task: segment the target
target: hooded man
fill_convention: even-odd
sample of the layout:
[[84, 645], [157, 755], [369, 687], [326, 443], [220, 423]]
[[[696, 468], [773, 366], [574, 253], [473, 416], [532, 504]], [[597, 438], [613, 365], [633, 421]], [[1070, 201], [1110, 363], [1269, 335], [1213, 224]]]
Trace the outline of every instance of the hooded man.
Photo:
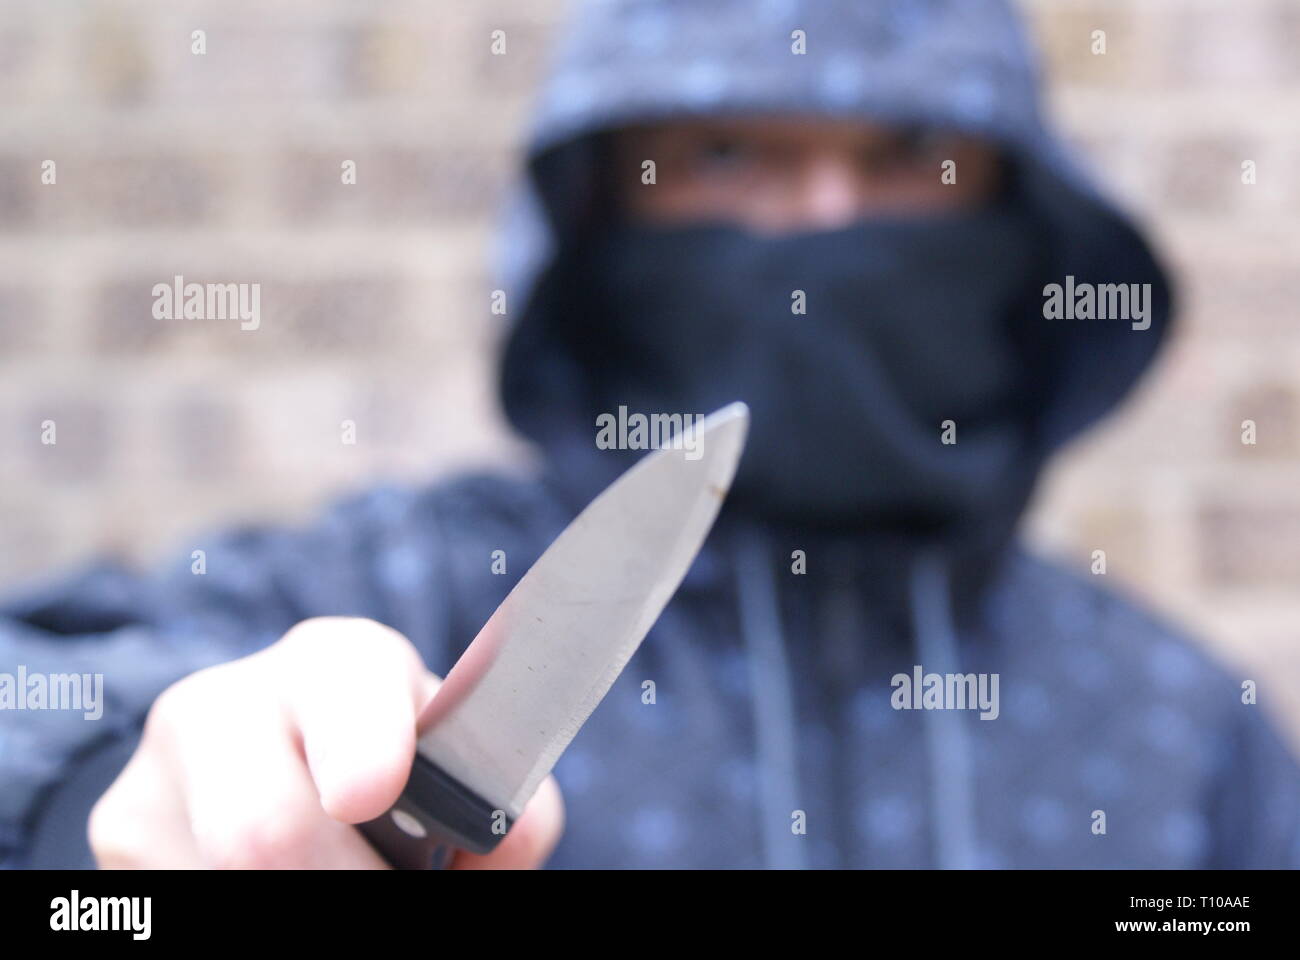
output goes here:
[[[1241, 685], [1169, 628], [1086, 580], [1025, 554], [1014, 528], [1049, 455], [1115, 407], [1150, 363], [1171, 325], [1165, 274], [1132, 224], [1087, 186], [1039, 120], [1036, 71], [1014, 16], [1001, 0], [607, 0], [582, 7], [543, 101], [505, 238], [503, 287], [515, 321], [502, 358], [501, 396], [511, 422], [547, 454], [539, 477], [467, 476], [420, 490], [380, 489], [344, 503], [308, 530], [239, 530], [208, 549], [205, 577], [188, 566], [145, 579], [106, 565], [6, 607], [0, 655], [33, 671], [106, 673], [104, 719], [97, 726], [53, 712], [13, 715], [1, 735], [0, 851], [10, 865], [78, 865], [89, 861], [82, 830], [90, 810], [93, 853], [101, 865], [379, 865], [349, 824], [378, 815], [395, 799], [411, 760], [413, 714], [446, 671], [515, 581], [575, 513], [640, 454], [597, 443], [597, 423], [618, 411], [694, 415], [743, 399], [753, 411], [750, 441], [727, 506], [683, 586], [490, 864], [601, 867], [1275, 867], [1300, 865], [1300, 773]], [[968, 710], [939, 707], [951, 676], [970, 677]], [[490, 558], [503, 549], [512, 576], [493, 575]]]

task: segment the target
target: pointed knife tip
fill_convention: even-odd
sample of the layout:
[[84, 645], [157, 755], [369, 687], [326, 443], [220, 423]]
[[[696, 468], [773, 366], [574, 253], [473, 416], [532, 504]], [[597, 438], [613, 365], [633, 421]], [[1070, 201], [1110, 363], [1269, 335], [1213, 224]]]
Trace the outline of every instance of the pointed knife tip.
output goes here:
[[736, 401], [716, 411], [707, 417], [703, 425], [703, 433], [712, 437], [714, 442], [709, 444], [711, 453], [721, 454], [720, 459], [715, 459], [718, 482], [715, 486], [721, 490], [720, 498], [725, 495], [745, 446], [750, 420], [749, 408], [744, 402]]
[[723, 422], [736, 419], [741, 419], [748, 421], [750, 417], [749, 405], [742, 401], [734, 401], [714, 413], [708, 419]]
[[742, 401], [735, 401], [707, 416], [702, 425], [702, 432], [706, 434], [724, 431], [737, 433], [740, 446], [743, 447], [748, 430], [750, 419], [750, 410], [747, 404]]

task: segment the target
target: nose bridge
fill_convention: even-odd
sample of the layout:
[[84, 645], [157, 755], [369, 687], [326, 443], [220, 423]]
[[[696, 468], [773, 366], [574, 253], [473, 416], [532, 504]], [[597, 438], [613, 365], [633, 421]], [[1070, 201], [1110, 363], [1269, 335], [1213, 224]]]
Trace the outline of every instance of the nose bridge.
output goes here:
[[806, 159], [802, 176], [798, 215], [804, 227], [831, 228], [844, 225], [858, 215], [864, 204], [862, 180], [851, 156], [846, 150], [819, 151]]

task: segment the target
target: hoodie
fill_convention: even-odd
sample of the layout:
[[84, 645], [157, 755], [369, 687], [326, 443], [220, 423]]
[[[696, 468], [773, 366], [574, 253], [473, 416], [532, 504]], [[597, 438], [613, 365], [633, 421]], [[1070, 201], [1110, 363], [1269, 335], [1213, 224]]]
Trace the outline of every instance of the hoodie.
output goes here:
[[[593, 365], [554, 306], [564, 252], [580, 239], [595, 213], [599, 133], [641, 121], [729, 113], [795, 112], [952, 127], [995, 140], [1005, 151], [1041, 230], [1049, 277], [1151, 284], [1153, 306], [1146, 330], [1078, 322], [1043, 325], [1033, 351], [1042, 388], [1030, 411], [1035, 453], [999, 508], [985, 512], [957, 542], [854, 530], [803, 529], [727, 508], [667, 610], [555, 768], [567, 805], [567, 827], [551, 867], [1276, 867], [1300, 865], [1300, 771], [1257, 705], [1242, 703], [1241, 683], [1170, 626], [1087, 579], [1027, 554], [1014, 532], [1041, 465], [1060, 447], [1114, 408], [1150, 364], [1171, 326], [1172, 306], [1165, 274], [1138, 231], [1073, 166], [1038, 114], [1038, 71], [1012, 11], [1000, 0], [602, 0], [581, 5], [540, 100], [524, 171], [502, 232], [502, 286], [516, 311], [501, 362], [501, 401], [513, 425], [546, 454], [537, 476], [467, 475], [420, 488], [380, 487], [340, 502], [306, 528], [248, 527], [207, 537], [207, 573], [195, 576], [188, 558], [143, 574], [107, 561], [7, 600], [0, 609], [0, 664], [23, 664], [29, 672], [105, 674], [102, 719], [45, 710], [0, 715], [0, 861], [11, 866], [86, 866], [85, 815], [131, 753], [152, 698], [186, 672], [260, 650], [306, 616], [346, 615], [376, 618], [409, 636], [433, 671], [444, 674], [533, 559], [622, 465], [597, 453], [585, 408]], [[998, 695], [986, 711], [904, 709], [898, 679], [922, 672], [996, 678]], [[507, 575], [492, 572], [496, 550], [506, 551]]]

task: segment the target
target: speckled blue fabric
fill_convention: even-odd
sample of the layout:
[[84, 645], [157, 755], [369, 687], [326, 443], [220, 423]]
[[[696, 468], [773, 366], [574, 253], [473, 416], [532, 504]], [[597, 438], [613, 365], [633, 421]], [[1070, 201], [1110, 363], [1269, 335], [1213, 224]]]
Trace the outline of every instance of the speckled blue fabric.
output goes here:
[[[677, 597], [557, 766], [569, 823], [552, 867], [760, 867], [797, 853], [796, 863], [811, 867], [932, 867], [935, 857], [923, 711], [894, 711], [888, 678], [916, 662], [911, 639], [890, 629], [863, 602], [859, 571], [832, 545], [799, 537], [810, 558], [807, 574], [790, 573], [787, 543], [774, 544], [772, 558], [789, 658], [797, 767], [790, 791], [806, 816], [807, 834], [764, 830], [757, 742], [754, 673], [739, 621], [732, 554], [724, 537], [712, 538]], [[965, 669], [1001, 673], [1001, 714], [994, 722], [966, 715], [973, 751], [977, 867], [1289, 867], [1300, 863], [1300, 775], [1260, 707], [1241, 704], [1239, 680], [1166, 626], [1084, 579], [1014, 550], [1004, 560], [977, 622], [962, 634]], [[569, 518], [570, 506], [543, 483], [468, 476], [430, 490], [379, 489], [342, 503], [310, 528], [236, 531], [195, 538], [209, 550], [207, 577], [192, 576], [187, 556], [146, 576], [103, 565], [9, 604], [0, 639], [5, 663], [25, 662], [30, 669], [103, 671], [109, 700], [99, 725], [60, 712], [14, 713], [4, 717], [0, 836], [8, 866], [27, 864], [43, 805], [89, 749], [113, 736], [131, 737], [160, 686], [194, 668], [254, 651], [304, 616], [334, 614], [374, 617], [412, 637], [433, 669], [444, 673], [519, 576]], [[43, 842], [37, 863], [73, 863], [84, 847], [79, 824], [62, 824], [63, 848]], [[490, 554], [501, 548], [511, 560], [508, 577], [490, 574]], [[1107, 834], [1092, 834], [1094, 810], [1106, 811]], [[655, 681], [655, 704], [643, 703], [644, 681]], [[791, 851], [771, 850], [763, 837], [781, 837]], [[1268, 678], [1256, 678], [1267, 702]]]
[[[921, 589], [913, 544], [787, 528], [725, 513], [671, 605], [555, 769], [567, 803], [567, 829], [552, 867], [1292, 867], [1300, 865], [1300, 771], [1267, 719], [1277, 692], [1266, 677], [1245, 677], [1219, 664], [1174, 629], [1103, 588], [1106, 578], [1074, 574], [1030, 556], [1011, 542], [1018, 509], [989, 522], [1002, 536], [943, 556], [953, 588]], [[256, 651], [303, 617], [332, 614], [375, 617], [411, 637], [433, 670], [444, 673], [530, 563], [616, 468], [593, 457], [590, 426], [567, 415], [565, 392], [583, 374], [555, 343], [539, 287], [581, 218], [591, 181], [590, 133], [642, 119], [747, 110], [817, 112], [961, 127], [998, 140], [1014, 159], [1071, 264], [1132, 271], [1121, 279], [1165, 283], [1141, 236], [1068, 163], [1038, 116], [1036, 69], [1017, 24], [1001, 0], [602, 0], [581, 6], [540, 102], [523, 178], [503, 234], [503, 284], [520, 310], [502, 378], [503, 403], [514, 424], [548, 454], [539, 477], [467, 476], [423, 489], [379, 488], [344, 501], [305, 528], [252, 528], [197, 536], [175, 563], [143, 574], [106, 563], [18, 595], [0, 607], [0, 669], [104, 672], [107, 701], [101, 722], [55, 712], [0, 714], [0, 861], [9, 866], [86, 863], [83, 822], [55, 815], [107, 785], [77, 779], [93, 756], [136, 735], [148, 706], [165, 684], [199, 667]], [[1167, 302], [1143, 338], [1075, 327], [1046, 347], [1061, 361], [1041, 439], [1044, 458], [1117, 404], [1151, 360], [1170, 322]], [[890, 677], [911, 671], [923, 649], [947, 649], [963, 671], [1000, 675], [1001, 707], [996, 721], [965, 712], [893, 710]], [[191, 575], [189, 550], [207, 550], [207, 575]], [[1257, 680], [1260, 704], [1242, 703], [1241, 682]], [[975, 566], [979, 588], [962, 598], [963, 573]], [[494, 550], [506, 551], [508, 575], [491, 573]], [[792, 31], [805, 31], [807, 54], [791, 54]], [[924, 646], [924, 634], [947, 636], [951, 648]], [[807, 572], [792, 570], [793, 551], [805, 551]], [[645, 681], [654, 681], [654, 703], [643, 702]]]

